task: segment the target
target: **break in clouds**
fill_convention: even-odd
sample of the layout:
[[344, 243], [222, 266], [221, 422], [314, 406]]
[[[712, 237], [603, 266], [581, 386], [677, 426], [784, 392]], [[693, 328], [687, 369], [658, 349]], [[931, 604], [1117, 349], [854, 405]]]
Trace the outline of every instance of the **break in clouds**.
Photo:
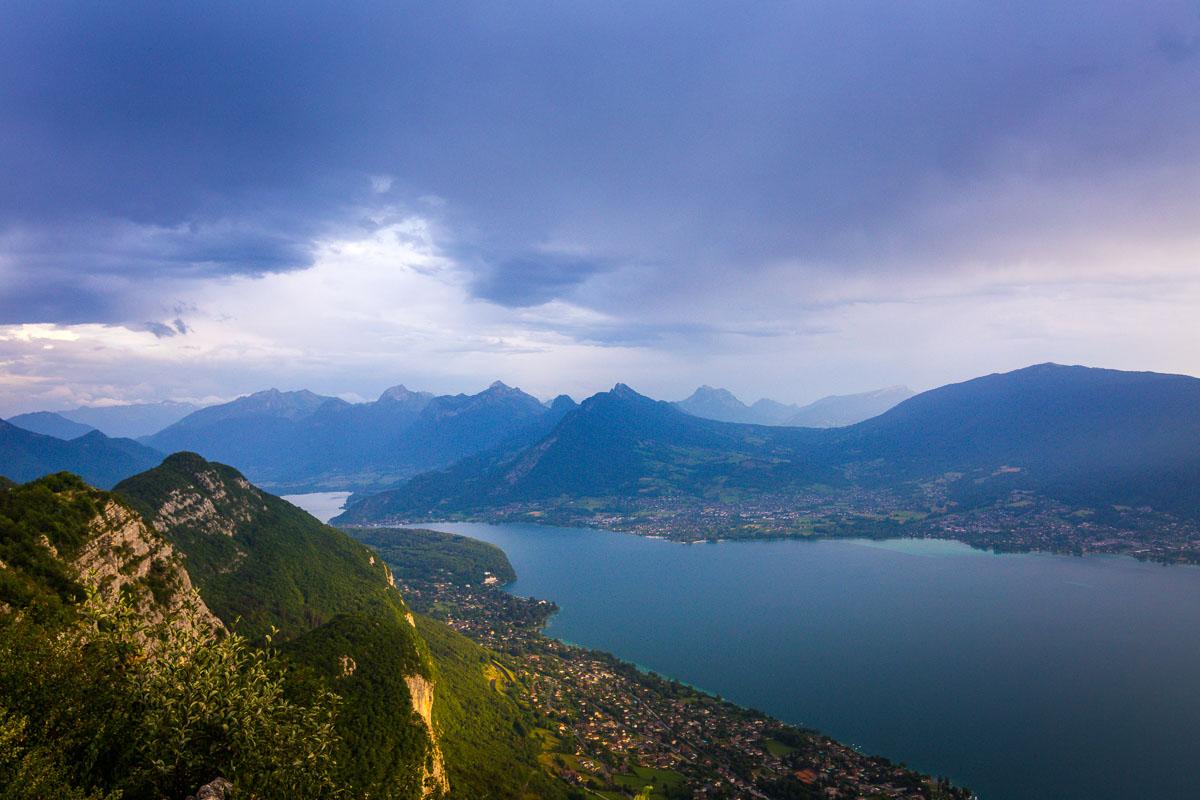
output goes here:
[[230, 396], [271, 384], [369, 396], [397, 379], [432, 390], [472, 390], [499, 376], [533, 391], [583, 393], [622, 380], [662, 396], [680, 396], [701, 381], [791, 401], [899, 382], [919, 387], [1044, 359], [1195, 372], [1194, 325], [1186, 313], [1200, 295], [1195, 220], [1200, 209], [1200, 8], [1194, 3], [1112, 3], [1060, 7], [964, 4], [644, 4], [582, 8], [559, 4], [392, 6], [354, 10], [230, 4], [191, 9], [56, 4], [7, 9], [0, 37], [0, 411], [107, 400]]

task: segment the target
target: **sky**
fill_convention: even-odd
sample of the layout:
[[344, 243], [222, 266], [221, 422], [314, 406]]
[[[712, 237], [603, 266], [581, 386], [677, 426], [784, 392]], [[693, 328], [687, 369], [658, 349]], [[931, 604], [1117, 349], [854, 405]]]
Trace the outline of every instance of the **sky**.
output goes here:
[[369, 399], [395, 383], [438, 392], [478, 391], [497, 378], [540, 396], [585, 396], [622, 381], [652, 396], [677, 400], [702, 383], [791, 402], [903, 383], [917, 389], [1047, 361], [1200, 375], [1200, 2], [684, 2], [76, 3], [11, 1], [0, 10], [0, 413], [165, 399], [216, 401], [272, 386]]

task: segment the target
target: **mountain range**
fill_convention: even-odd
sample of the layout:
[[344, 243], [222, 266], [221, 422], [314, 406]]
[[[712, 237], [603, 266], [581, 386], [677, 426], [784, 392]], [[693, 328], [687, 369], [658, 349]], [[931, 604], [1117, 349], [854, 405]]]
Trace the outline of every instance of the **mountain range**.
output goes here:
[[11, 424], [34, 432], [69, 440], [83, 435], [93, 430], [98, 430], [110, 438], [138, 438], [153, 434], [204, 407], [196, 404], [172, 402], [161, 402], [110, 406], [80, 407], [60, 412], [38, 411], [17, 415], [8, 419]]
[[104, 406], [80, 407], [58, 413], [68, 420], [94, 428], [111, 437], [122, 438], [137, 438], [153, 434], [203, 407], [194, 403], [164, 401], [153, 403], [140, 403]]
[[69, 419], [57, 413], [41, 411], [23, 414], [12, 417], [6, 421], [10, 424], [28, 431], [65, 440], [71, 440], [87, 434], [96, 429], [92, 427]]
[[499, 447], [517, 449], [540, 438], [576, 404], [564, 395], [547, 405], [519, 390], [496, 382], [481, 393], [438, 396], [397, 386], [386, 390], [376, 401], [356, 404], [306, 391], [282, 392], [273, 389], [196, 411], [142, 442], [164, 452], [187, 450], [239, 467], [255, 482], [277, 489], [356, 489], [391, 485], [426, 470], [447, 466], [466, 456]]
[[700, 387], [689, 397], [672, 405], [693, 416], [720, 421], [750, 424], [825, 428], [847, 426], [881, 414], [914, 394], [908, 387], [897, 386], [856, 394], [828, 396], [807, 405], [785, 404], [769, 399], [763, 398], [750, 405], [744, 403], [728, 390], [705, 385]]
[[[309, 392], [266, 391], [195, 411], [139, 443], [94, 431], [66, 440], [0, 422], [0, 474], [21, 481], [64, 469], [104, 488], [157, 464], [165, 452], [190, 451], [239, 467], [253, 482], [292, 491], [348, 489], [357, 492], [346, 520], [367, 521], [492, 509], [508, 504], [596, 498], [729, 498], [794, 493], [816, 486], [898, 492], [911, 500], [931, 480], [955, 473], [950, 500], [961, 505], [992, 502], [1004, 492], [1029, 491], [1086, 505], [1147, 507], [1174, 512], [1197, 506], [1200, 401], [1196, 378], [1045, 364], [946, 386], [908, 398], [883, 413], [851, 425], [824, 428], [722, 422], [682, 411], [679, 404], [654, 401], [621, 384], [578, 405], [563, 395], [548, 404], [498, 381], [480, 393], [438, 396], [394, 386], [373, 402], [353, 403]], [[733, 412], [750, 409], [722, 390], [703, 389], [691, 399]], [[832, 422], [850, 406], [844, 397], [807, 406], [810, 419]], [[890, 402], [903, 389], [858, 395], [860, 410]], [[61, 424], [45, 415], [34, 415], [34, 423]]]
[[706, 500], [797, 492], [821, 486], [828, 490], [883, 489], [917, 495], [927, 483], [953, 474], [954, 502], [980, 504], [1021, 490], [1076, 503], [1141, 506], [1195, 516], [1200, 510], [1200, 382], [1190, 377], [1042, 364], [1009, 373], [991, 375], [922, 393], [871, 419], [848, 427], [821, 429], [757, 426], [713, 421], [685, 414], [672, 404], [651, 400], [622, 385], [587, 399], [541, 440], [504, 458], [470, 458], [449, 469], [417, 476], [401, 488], [358, 499], [336, 522], [365, 522], [486, 511], [524, 503], [589, 503], [601, 498]]
[[155, 466], [163, 459], [163, 453], [129, 439], [108, 437], [96, 430], [69, 440], [33, 432], [0, 420], [0, 475], [21, 483], [53, 472], [68, 471], [80, 475], [91, 484], [103, 488], [109, 488], [122, 479]]

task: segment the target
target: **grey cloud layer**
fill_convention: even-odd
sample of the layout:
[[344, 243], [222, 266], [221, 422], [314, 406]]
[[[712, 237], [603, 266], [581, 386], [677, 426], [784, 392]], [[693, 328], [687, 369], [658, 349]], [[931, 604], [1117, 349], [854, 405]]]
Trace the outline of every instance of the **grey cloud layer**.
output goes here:
[[[514, 308], [559, 298], [648, 318], [676, 295], [732, 283], [778, 261], [837, 274], [892, 273], [1035, 257], [1058, 250], [1095, 231], [1132, 236], [1182, 236], [1194, 223], [1200, 144], [1200, 15], [1194, 2], [1011, 3], [764, 3], [446, 4], [208, 4], [192, 7], [41, 3], [8, 6], [0, 38], [0, 322], [170, 322], [169, 310], [188, 281], [306, 268], [317, 237], [355, 229], [371, 199], [415, 207], [427, 194], [446, 199], [437, 216], [474, 276], [468, 285], [478, 298]], [[636, 299], [611, 279], [633, 264], [649, 290]]]

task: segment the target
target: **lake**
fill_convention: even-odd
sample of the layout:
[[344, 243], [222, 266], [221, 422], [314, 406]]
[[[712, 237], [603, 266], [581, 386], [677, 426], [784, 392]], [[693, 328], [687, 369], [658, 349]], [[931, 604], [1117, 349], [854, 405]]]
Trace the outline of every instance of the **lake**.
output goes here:
[[985, 800], [1145, 798], [1197, 798], [1200, 789], [1200, 569], [1146, 564], [1120, 557], [1079, 558], [1039, 554], [995, 555], [946, 541], [775, 541], [683, 545], [610, 532], [525, 525], [463, 524], [429, 526], [493, 542], [505, 550], [519, 575], [510, 592], [553, 600], [562, 608], [546, 629], [554, 637], [602, 650], [796, 724], [811, 726], [848, 743], [969, 786]]
[[321, 521], [326, 522], [341, 513], [351, 492], [318, 492], [311, 493], [288, 495], [282, 495], [283, 499], [303, 509]]

